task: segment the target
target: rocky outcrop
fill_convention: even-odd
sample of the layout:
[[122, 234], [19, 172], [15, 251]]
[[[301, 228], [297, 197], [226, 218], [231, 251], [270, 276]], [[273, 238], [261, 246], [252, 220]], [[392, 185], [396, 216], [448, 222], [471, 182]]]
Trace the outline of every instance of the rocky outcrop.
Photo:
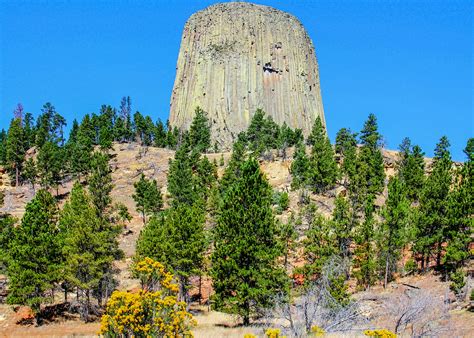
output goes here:
[[185, 25], [177, 65], [177, 72], [170, 105], [170, 124], [182, 128], [188, 128], [192, 120], [197, 105], [210, 114], [212, 137], [222, 146], [229, 146], [238, 133], [246, 129], [256, 109], [261, 108], [279, 124], [286, 122], [291, 128], [301, 128], [305, 134], [309, 133], [316, 117], [320, 116], [324, 123], [324, 117], [317, 60], [312, 42], [300, 22], [292, 15], [269, 7], [246, 3], [234, 2], [214, 5], [192, 15]]

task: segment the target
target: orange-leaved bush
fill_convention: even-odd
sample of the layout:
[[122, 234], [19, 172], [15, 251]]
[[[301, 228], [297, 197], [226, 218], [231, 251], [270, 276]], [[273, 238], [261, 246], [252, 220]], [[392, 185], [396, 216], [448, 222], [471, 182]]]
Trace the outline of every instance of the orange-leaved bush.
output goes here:
[[142, 289], [136, 292], [115, 291], [107, 303], [106, 312], [102, 317], [100, 334], [106, 337], [128, 336], [175, 337], [192, 337], [191, 328], [197, 324], [190, 313], [186, 311], [186, 303], [178, 301], [178, 286], [173, 283], [173, 275], [167, 272], [162, 264], [149, 258], [145, 258], [134, 265], [133, 270], [134, 274], [141, 279]]

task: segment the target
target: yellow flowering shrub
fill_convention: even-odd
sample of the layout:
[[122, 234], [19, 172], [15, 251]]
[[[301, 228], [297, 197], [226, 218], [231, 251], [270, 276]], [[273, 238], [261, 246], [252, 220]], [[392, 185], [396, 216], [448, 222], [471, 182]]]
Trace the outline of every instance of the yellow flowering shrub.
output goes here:
[[256, 338], [258, 337], [253, 334], [249, 333], [248, 333], [244, 335], [244, 338]]
[[165, 270], [164, 265], [148, 257], [147, 257], [134, 264], [133, 269], [133, 275], [139, 279], [144, 290], [153, 290], [157, 288], [161, 288], [167, 292], [176, 293], [178, 292], [178, 285], [173, 283], [173, 275]]
[[[102, 316], [100, 334], [106, 337], [126, 336], [131, 337], [155, 337], [159, 336], [174, 337], [192, 337], [191, 328], [197, 324], [190, 313], [186, 311], [186, 303], [178, 301], [178, 286], [172, 282], [173, 276], [164, 270], [163, 265], [148, 258], [137, 263], [134, 269], [142, 278], [142, 290], [135, 292], [114, 291], [107, 304], [106, 313]], [[150, 288], [152, 284], [160, 289], [154, 291]]]
[[316, 337], [323, 337], [325, 334], [325, 330], [320, 327], [316, 325], [311, 328], [311, 333]]
[[270, 328], [266, 330], [265, 335], [269, 338], [286, 338], [286, 336], [281, 336], [281, 330], [279, 329]]
[[395, 338], [397, 337], [396, 334], [386, 329], [378, 329], [374, 330], [365, 330], [364, 333], [367, 336], [375, 337], [380, 338]]

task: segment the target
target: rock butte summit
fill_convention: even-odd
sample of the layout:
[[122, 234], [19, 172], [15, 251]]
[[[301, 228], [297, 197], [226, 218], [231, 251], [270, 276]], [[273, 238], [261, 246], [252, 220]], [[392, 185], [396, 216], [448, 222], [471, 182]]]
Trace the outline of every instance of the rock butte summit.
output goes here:
[[309, 133], [317, 116], [325, 121], [320, 89], [320, 84], [317, 60], [312, 42], [299, 20], [289, 14], [270, 7], [246, 3], [233, 2], [213, 5], [192, 15], [185, 24], [178, 59], [176, 77], [170, 103], [170, 125], [185, 129], [189, 128], [197, 105], [206, 111], [211, 122], [212, 139], [222, 147], [228, 147], [241, 131], [246, 130], [256, 109], [261, 108], [279, 124], [285, 122], [292, 128], [300, 128], [306, 136]]

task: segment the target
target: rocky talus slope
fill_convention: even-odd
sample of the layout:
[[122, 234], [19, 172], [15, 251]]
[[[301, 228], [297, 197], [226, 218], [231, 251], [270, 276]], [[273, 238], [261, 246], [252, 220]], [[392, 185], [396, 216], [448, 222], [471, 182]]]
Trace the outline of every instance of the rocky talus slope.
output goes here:
[[171, 99], [170, 121], [172, 125], [182, 128], [188, 128], [193, 118], [195, 109], [198, 105], [208, 113], [212, 124], [212, 136], [222, 147], [228, 147], [239, 132], [245, 130], [257, 108], [261, 108], [279, 124], [285, 122], [292, 128], [301, 128], [305, 135], [309, 133], [315, 119], [319, 115], [324, 122], [324, 116], [317, 60], [312, 42], [301, 23], [292, 15], [269, 7], [246, 3], [234, 2], [214, 5], [192, 15], [185, 25], [177, 65], [177, 72]]

